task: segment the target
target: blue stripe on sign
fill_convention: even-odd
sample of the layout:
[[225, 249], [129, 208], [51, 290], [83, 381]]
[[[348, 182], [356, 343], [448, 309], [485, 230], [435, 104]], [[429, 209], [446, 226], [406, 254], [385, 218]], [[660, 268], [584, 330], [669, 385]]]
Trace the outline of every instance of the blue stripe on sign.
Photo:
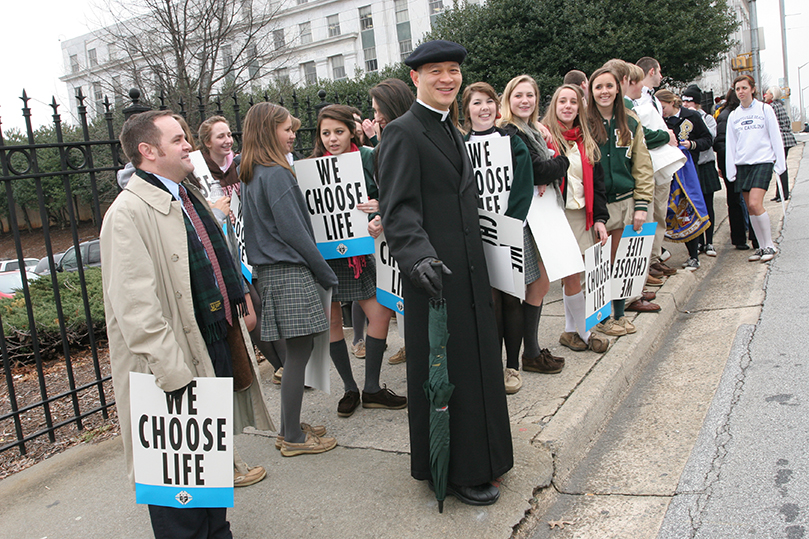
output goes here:
[[241, 267], [242, 273], [245, 279], [250, 283], [252, 282], [252, 275], [250, 271], [247, 266], [243, 263], [241, 263]]
[[656, 221], [651, 223], [645, 223], [642, 227], [640, 231], [636, 232], [632, 225], [627, 225], [624, 229], [622, 236], [623, 237], [650, 236], [654, 236], [656, 229], [657, 225]]
[[[234, 507], [234, 489], [230, 487], [194, 487], [151, 485], [136, 483], [136, 503], [178, 508], [209, 508]], [[181, 503], [181, 499], [188, 499], [186, 504]], [[179, 493], [186, 493], [186, 496]]]
[[403, 299], [388, 291], [378, 288], [376, 298], [378, 303], [400, 314], [404, 314], [404, 306]]
[[356, 256], [373, 254], [375, 251], [375, 243], [373, 237], [369, 236], [367, 237], [357, 238], [337, 241], [317, 243], [317, 247], [325, 259], [329, 259], [346, 258]]
[[590, 330], [602, 321], [608, 318], [612, 313], [612, 302], [607, 302], [607, 304], [586, 319], [586, 331]]

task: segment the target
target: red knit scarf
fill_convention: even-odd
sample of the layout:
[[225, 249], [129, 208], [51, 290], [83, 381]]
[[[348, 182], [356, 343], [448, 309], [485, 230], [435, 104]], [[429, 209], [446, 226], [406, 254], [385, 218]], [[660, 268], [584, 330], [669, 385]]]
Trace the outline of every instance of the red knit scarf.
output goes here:
[[593, 208], [594, 189], [593, 186], [593, 166], [589, 161], [585, 149], [581, 129], [579, 126], [561, 132], [566, 141], [575, 141], [581, 157], [583, 176], [583, 182], [585, 198], [586, 222], [586, 230], [588, 230], [594, 225]]
[[[366, 265], [366, 258], [364, 254], [359, 256], [349, 257], [348, 262], [349, 267], [353, 270], [355, 280], [358, 279], [362, 273], [363, 269]], [[354, 152], [359, 150], [357, 146], [352, 142], [349, 148], [346, 153]], [[331, 156], [332, 154], [326, 150], [323, 156]]]

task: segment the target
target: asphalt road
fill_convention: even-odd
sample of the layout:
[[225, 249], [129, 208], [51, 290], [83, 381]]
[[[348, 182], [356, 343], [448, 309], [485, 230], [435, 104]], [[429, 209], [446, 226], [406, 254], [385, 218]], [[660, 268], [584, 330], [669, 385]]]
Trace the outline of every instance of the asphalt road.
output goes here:
[[[802, 323], [808, 310], [807, 275], [801, 264], [809, 246], [809, 194], [801, 184], [809, 180], [809, 153], [805, 151], [780, 238], [780, 253], [770, 265], [746, 262], [747, 252], [737, 252], [718, 241], [719, 258], [700, 268], [710, 272], [686, 305], [678, 305], [678, 316], [659, 349], [576, 469], [541, 496], [538, 504], [544, 511], [533, 537], [561, 539], [649, 538], [672, 539], [711, 538], [803, 538], [809, 525], [809, 413], [809, 359], [805, 359], [809, 339]], [[770, 205], [776, 239], [781, 208]]]

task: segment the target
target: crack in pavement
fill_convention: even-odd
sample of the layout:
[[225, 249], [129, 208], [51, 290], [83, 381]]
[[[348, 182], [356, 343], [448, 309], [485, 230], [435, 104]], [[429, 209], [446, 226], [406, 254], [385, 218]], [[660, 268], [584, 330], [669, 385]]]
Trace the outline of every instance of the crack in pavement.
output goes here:
[[[731, 430], [730, 420], [744, 392], [747, 371], [752, 363], [752, 359], [750, 347], [761, 319], [752, 328], [744, 344], [744, 352], [739, 357], [739, 372], [735, 378], [734, 386], [728, 408], [722, 415], [722, 420], [716, 431], [714, 439], [715, 447], [710, 466], [703, 478], [702, 483], [704, 487], [688, 510], [688, 514], [691, 526], [691, 530], [687, 539], [693, 539], [702, 525], [703, 512], [710, 500], [715, 485], [719, 480], [724, 462], [728, 454], [728, 446], [733, 440], [733, 434]], [[678, 491], [675, 496], [686, 494]]]

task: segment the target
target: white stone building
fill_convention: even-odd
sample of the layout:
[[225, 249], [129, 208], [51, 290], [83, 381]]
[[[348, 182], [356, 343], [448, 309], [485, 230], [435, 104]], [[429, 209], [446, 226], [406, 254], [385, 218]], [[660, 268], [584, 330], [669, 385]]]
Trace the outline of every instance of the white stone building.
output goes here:
[[723, 97], [731, 87], [732, 82], [740, 73], [731, 69], [731, 60], [740, 54], [751, 52], [750, 37], [750, 16], [747, 0], [729, 0], [729, 4], [740, 24], [737, 29], [730, 37], [735, 43], [729, 52], [722, 57], [718, 66], [706, 72], [699, 78], [694, 81], [703, 92], [713, 91], [715, 97]]
[[[258, 58], [250, 64], [251, 75], [258, 71], [258, 83], [273, 80], [287, 80], [293, 84], [320, 79], [339, 79], [353, 76], [358, 72], [372, 72], [404, 59], [430, 29], [433, 19], [444, 10], [446, 0], [280, 0], [276, 17], [265, 38], [271, 49], [284, 52], [281, 56], [268, 62]], [[84, 102], [94, 114], [103, 112], [104, 95], [120, 105], [133, 81], [128, 80], [123, 61], [127, 54], [117, 46], [109, 46], [103, 29], [61, 42], [65, 73], [60, 79], [66, 84], [70, 95], [75, 95], [79, 88], [88, 99]], [[221, 52], [223, 70], [227, 69], [230, 55], [227, 44]], [[77, 115], [77, 101], [71, 99], [71, 110]]]

